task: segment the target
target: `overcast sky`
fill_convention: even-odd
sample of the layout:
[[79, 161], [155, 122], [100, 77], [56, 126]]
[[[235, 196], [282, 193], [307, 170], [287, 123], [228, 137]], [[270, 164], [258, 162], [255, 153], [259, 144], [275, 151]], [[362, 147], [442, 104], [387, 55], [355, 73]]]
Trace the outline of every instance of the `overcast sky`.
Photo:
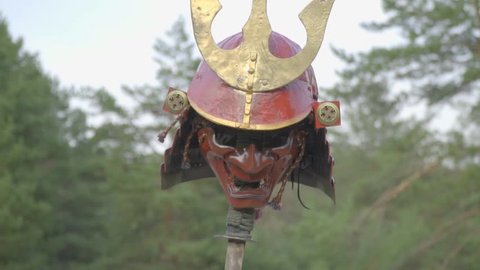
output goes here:
[[[46, 71], [60, 80], [62, 85], [105, 87], [113, 92], [117, 91], [121, 85], [139, 85], [147, 83], [155, 84], [155, 72], [158, 67], [153, 60], [154, 52], [152, 48], [156, 38], [162, 37], [179, 17], [183, 16], [187, 23], [187, 29], [191, 34], [190, 1], [186, 0], [167, 1], [163, 0], [144, 0], [138, 1], [116, 0], [0, 0], [0, 11], [8, 22], [10, 31], [15, 38], [23, 37], [27, 50], [38, 53], [42, 64]], [[322, 47], [313, 64], [319, 85], [324, 86], [332, 84], [335, 80], [334, 70], [340, 68], [340, 63], [332, 54], [330, 49], [331, 45], [352, 51], [365, 50], [376, 44], [387, 44], [392, 38], [385, 35], [371, 34], [360, 28], [360, 22], [382, 19], [381, 0], [367, 0], [361, 1], [337, 0], [333, 7]], [[268, 11], [273, 30], [282, 33], [303, 46], [306, 38], [305, 31], [298, 18], [298, 14], [310, 0], [270, 0], [268, 4]], [[221, 0], [223, 7], [214, 22], [212, 31], [217, 41], [240, 31], [250, 12], [251, 1]]]

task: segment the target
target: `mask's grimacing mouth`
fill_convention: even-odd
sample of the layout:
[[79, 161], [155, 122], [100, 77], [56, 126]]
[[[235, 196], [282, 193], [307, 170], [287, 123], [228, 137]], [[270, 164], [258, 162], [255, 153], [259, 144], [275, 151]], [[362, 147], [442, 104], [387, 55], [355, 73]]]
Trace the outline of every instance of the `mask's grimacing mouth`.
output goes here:
[[235, 186], [241, 189], [246, 188], [256, 189], [261, 188], [264, 186], [265, 182], [262, 178], [260, 181], [244, 181], [237, 178], [235, 178], [234, 183]]

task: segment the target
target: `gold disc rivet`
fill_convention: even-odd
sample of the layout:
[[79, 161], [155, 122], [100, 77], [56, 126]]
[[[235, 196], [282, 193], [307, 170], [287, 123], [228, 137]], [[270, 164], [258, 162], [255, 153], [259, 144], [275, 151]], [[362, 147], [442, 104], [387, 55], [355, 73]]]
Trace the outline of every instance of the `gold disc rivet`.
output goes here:
[[173, 90], [168, 93], [167, 97], [166, 104], [169, 110], [173, 113], [178, 113], [184, 110], [188, 105], [189, 104], [187, 96], [185, 92], [180, 90]]
[[326, 102], [320, 104], [317, 110], [318, 118], [321, 123], [325, 125], [329, 125], [334, 123], [338, 120], [339, 116], [339, 109], [337, 105], [331, 102]]

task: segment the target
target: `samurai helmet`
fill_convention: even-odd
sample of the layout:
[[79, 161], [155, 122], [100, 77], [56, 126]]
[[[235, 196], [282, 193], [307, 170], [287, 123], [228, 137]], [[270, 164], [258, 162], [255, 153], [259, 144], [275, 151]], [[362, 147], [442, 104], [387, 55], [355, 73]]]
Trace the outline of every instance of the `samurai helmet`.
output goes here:
[[[214, 44], [209, 31], [211, 21], [220, 8], [205, 0], [192, 0], [192, 15], [197, 43], [204, 59], [200, 64], [187, 92], [170, 88], [164, 107], [166, 111], [177, 113], [180, 126], [175, 135], [172, 147], [166, 150], [161, 170], [162, 178], [162, 188], [166, 189], [181, 182], [211, 177], [216, 177], [221, 185], [230, 205], [237, 209], [248, 208], [261, 208], [268, 204], [279, 209], [281, 198], [288, 180], [321, 189], [334, 200], [335, 196], [332, 169], [334, 163], [326, 136], [326, 127], [340, 124], [339, 101], [323, 102], [318, 101], [318, 90], [314, 72], [310, 64], [319, 48], [330, 9], [333, 1], [313, 0], [300, 16], [307, 27], [310, 21], [301, 15], [308, 9], [318, 8], [324, 25], [321, 33], [306, 33], [310, 40], [303, 49], [290, 39], [269, 29], [268, 20], [257, 20], [266, 17], [265, 0], [254, 0], [252, 14], [243, 31], [227, 38], [218, 44]], [[273, 199], [272, 194], [277, 185], [281, 186]]]

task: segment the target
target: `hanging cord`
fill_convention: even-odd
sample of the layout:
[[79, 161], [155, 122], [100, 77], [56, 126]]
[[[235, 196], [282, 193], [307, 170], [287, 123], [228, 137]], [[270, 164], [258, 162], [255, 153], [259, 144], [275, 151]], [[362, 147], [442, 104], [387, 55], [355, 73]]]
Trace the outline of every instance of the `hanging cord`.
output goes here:
[[205, 127], [205, 123], [201, 122], [194, 122], [192, 125], [192, 129], [186, 140], [186, 142], [183, 153], [183, 156], [181, 168], [184, 169], [190, 169], [191, 165], [190, 160], [188, 155], [192, 141], [193, 137], [198, 131], [200, 129], [204, 127]]
[[159, 132], [158, 138], [157, 136], [159, 142], [163, 143], [164, 142], [166, 137], [172, 128], [183, 118], [185, 113], [190, 107], [189, 105], [187, 106], [186, 106], [182, 112], [177, 115], [175, 119], [165, 130], [160, 133]]
[[297, 197], [300, 203], [305, 209], [310, 210], [310, 208], [306, 206], [301, 198], [300, 193], [300, 170], [297, 177]]
[[277, 194], [273, 200], [269, 202], [269, 205], [275, 210], [280, 210], [281, 208], [281, 200], [287, 183], [290, 176], [294, 169], [298, 167], [303, 157], [305, 149], [305, 140], [306, 134], [303, 130], [302, 134], [304, 135], [299, 142], [301, 149], [300, 147], [300, 152], [295, 161], [290, 167], [287, 172], [284, 176], [282, 180], [282, 184]]

